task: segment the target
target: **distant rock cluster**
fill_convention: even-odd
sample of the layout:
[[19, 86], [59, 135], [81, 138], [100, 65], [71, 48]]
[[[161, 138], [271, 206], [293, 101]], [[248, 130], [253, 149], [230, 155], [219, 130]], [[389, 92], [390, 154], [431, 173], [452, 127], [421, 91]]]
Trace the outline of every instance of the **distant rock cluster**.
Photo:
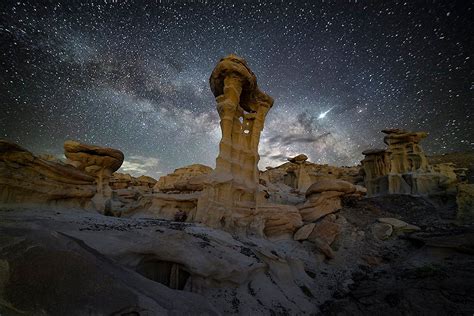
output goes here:
[[423, 138], [427, 137], [427, 133], [423, 132], [413, 132], [397, 129], [387, 129], [382, 131], [385, 135], [384, 142], [388, 145], [387, 149], [366, 150], [362, 153], [366, 156], [362, 162], [365, 182], [369, 196], [388, 194], [430, 194], [455, 189], [459, 179], [455, 169], [452, 164], [439, 164], [431, 166], [428, 161], [419, 143]]

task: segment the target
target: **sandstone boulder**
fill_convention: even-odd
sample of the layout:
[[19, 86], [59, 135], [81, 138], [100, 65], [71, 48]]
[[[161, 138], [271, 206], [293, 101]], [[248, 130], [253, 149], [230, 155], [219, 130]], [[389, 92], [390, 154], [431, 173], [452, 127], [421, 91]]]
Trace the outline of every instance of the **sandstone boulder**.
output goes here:
[[394, 230], [401, 231], [413, 231], [420, 230], [420, 228], [395, 218], [378, 218], [378, 222], [383, 223], [390, 224], [393, 228]]
[[298, 229], [294, 235], [294, 240], [299, 241], [308, 239], [308, 238], [312, 232], [316, 224], [315, 223], [311, 223], [303, 226], [299, 229]]
[[316, 193], [312, 195], [308, 198], [304, 204], [299, 206], [299, 210], [302, 217], [305, 222], [313, 222], [326, 215], [336, 212], [342, 208], [341, 198], [339, 198], [345, 194], [343, 192], [333, 191], [328, 191], [326, 192]]
[[318, 238], [315, 238], [313, 241], [315, 248], [323, 254], [326, 258], [331, 259], [335, 258], [335, 256], [334, 252], [330, 246], [325, 242]]
[[384, 240], [388, 238], [392, 235], [393, 231], [393, 229], [392, 225], [384, 223], [376, 223], [372, 225], [372, 232], [376, 238], [380, 240]]
[[305, 222], [313, 222], [324, 216], [335, 212], [341, 209], [342, 207], [341, 197], [345, 195], [355, 194], [357, 191], [358, 196], [362, 194], [363, 190], [346, 181], [335, 179], [324, 179], [311, 185], [306, 192], [306, 202], [302, 205], [298, 206], [302, 217]]
[[300, 154], [294, 157], [288, 158], [288, 161], [294, 163], [298, 163], [296, 164], [304, 163], [307, 159], [308, 161], [308, 156], [304, 154]]
[[340, 234], [342, 230], [342, 226], [329, 218], [325, 218], [320, 221], [316, 223], [314, 228], [311, 234], [306, 238], [310, 241], [314, 241], [317, 238], [322, 241], [329, 245], [331, 245], [339, 234]]
[[64, 149], [66, 158], [68, 158], [68, 163], [81, 170], [94, 176], [99, 177], [99, 173], [110, 176], [113, 172], [119, 169], [123, 162], [124, 156], [122, 152], [116, 149], [108, 148], [85, 144], [73, 140], [69, 140], [64, 143]]
[[328, 191], [333, 191], [347, 193], [352, 193], [356, 191], [356, 187], [352, 184], [346, 181], [335, 179], [327, 179], [316, 182], [310, 186], [306, 192], [306, 198], [310, 197], [315, 194]]

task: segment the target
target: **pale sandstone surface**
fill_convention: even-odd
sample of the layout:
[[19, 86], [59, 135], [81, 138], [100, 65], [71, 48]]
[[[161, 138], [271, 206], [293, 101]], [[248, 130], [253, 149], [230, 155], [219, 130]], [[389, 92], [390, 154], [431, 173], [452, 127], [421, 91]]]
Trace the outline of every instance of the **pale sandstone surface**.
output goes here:
[[[142, 315], [154, 315], [166, 313], [211, 315], [216, 314], [269, 314], [281, 307], [288, 314], [307, 314], [316, 311], [316, 292], [311, 298], [301, 290], [302, 285], [309, 290], [315, 287], [314, 280], [304, 271], [305, 263], [292, 252], [299, 244], [273, 243], [261, 238], [237, 238], [226, 232], [190, 223], [180, 223], [150, 219], [123, 219], [69, 210], [57, 212], [46, 210], [30, 210], [0, 211], [0, 231], [2, 235], [0, 257], [6, 277], [0, 285], [0, 302], [0, 311], [7, 306], [18, 311], [30, 313], [38, 308], [45, 310], [46, 314], [77, 313], [109, 314], [120, 312], [138, 312]], [[38, 290], [44, 283], [53, 282], [56, 290], [43, 293]], [[28, 290], [20, 291], [21, 282], [29, 282]], [[309, 255], [306, 260], [316, 262]]]
[[213, 169], [205, 165], [199, 164], [194, 164], [188, 166], [182, 167], [174, 170], [174, 172], [160, 178], [154, 187], [154, 192], [166, 192], [179, 191], [177, 192], [201, 191], [203, 188], [203, 183], [205, 180], [205, 175], [210, 174]]

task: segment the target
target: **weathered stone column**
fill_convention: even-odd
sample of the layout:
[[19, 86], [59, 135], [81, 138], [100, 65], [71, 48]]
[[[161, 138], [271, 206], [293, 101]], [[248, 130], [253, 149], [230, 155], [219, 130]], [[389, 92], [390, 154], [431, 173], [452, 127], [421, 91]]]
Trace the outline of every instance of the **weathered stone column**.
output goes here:
[[212, 73], [210, 79], [210, 87], [216, 98], [218, 112], [221, 120], [220, 124], [222, 133], [222, 138], [219, 145], [219, 152], [216, 162], [216, 168], [207, 187], [203, 192], [198, 205], [197, 220], [203, 221], [214, 226], [220, 222], [225, 226], [225, 218], [237, 209], [253, 209], [257, 208], [258, 182], [258, 146], [266, 115], [273, 104], [273, 99], [258, 89], [256, 78], [243, 59], [234, 55], [230, 55], [220, 60]]

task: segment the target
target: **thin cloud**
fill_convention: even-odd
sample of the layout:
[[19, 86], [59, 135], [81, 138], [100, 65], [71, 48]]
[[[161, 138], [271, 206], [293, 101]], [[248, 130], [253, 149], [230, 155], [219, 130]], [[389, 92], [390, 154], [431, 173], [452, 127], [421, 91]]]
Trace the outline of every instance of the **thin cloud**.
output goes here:
[[146, 157], [138, 155], [134, 155], [126, 159], [119, 170], [119, 172], [129, 173], [134, 176], [146, 175], [154, 177], [158, 177], [162, 173], [159, 169], [159, 159], [152, 157]]
[[270, 137], [268, 141], [271, 143], [277, 143], [283, 146], [285, 146], [297, 144], [302, 144], [313, 143], [321, 141], [331, 134], [330, 132], [327, 132], [320, 135], [293, 134], [287, 135], [278, 135]]

